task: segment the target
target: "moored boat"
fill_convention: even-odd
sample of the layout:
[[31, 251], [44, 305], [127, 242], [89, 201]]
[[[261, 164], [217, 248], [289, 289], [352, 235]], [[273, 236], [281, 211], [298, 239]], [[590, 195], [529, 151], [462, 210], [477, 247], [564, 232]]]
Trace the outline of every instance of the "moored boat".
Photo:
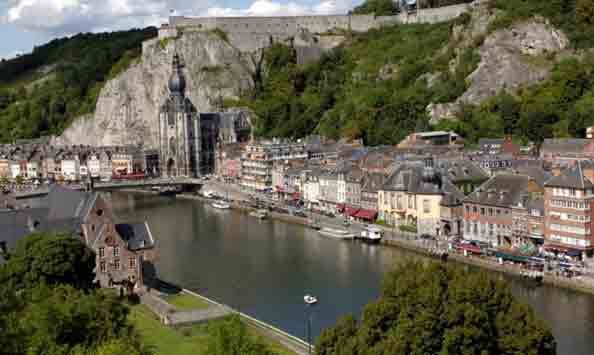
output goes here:
[[212, 207], [219, 209], [230, 209], [230, 204], [226, 202], [222, 201], [219, 201], [212, 203]]
[[268, 211], [267, 211], [263, 209], [259, 209], [259, 210], [254, 211], [249, 214], [250, 216], [255, 217], [259, 219], [266, 219], [268, 216]]
[[338, 239], [354, 239], [355, 235], [345, 230], [340, 229], [328, 228], [324, 227], [319, 230], [318, 233], [325, 236]]
[[378, 243], [381, 241], [383, 234], [382, 230], [378, 227], [369, 225], [362, 231], [361, 232], [360, 237], [359, 237], [362, 241], [370, 243]]

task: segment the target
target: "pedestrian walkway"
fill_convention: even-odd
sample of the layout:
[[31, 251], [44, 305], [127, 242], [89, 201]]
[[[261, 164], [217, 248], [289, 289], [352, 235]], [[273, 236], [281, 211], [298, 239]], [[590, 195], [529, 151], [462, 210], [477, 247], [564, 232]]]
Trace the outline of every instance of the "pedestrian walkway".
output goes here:
[[199, 323], [224, 317], [231, 314], [233, 312], [226, 307], [212, 303], [209, 308], [193, 310], [179, 310], [163, 299], [158, 291], [154, 290], [140, 295], [141, 303], [148, 307], [151, 311], [157, 315], [163, 324], [175, 326], [185, 324]]

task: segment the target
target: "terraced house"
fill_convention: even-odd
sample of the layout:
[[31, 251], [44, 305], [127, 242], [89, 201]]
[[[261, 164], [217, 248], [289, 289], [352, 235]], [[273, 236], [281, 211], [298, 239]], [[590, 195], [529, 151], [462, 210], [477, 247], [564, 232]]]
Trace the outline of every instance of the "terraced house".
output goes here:
[[464, 239], [482, 241], [496, 247], [513, 247], [513, 228], [512, 207], [518, 205], [526, 195], [537, 195], [542, 194], [543, 188], [534, 179], [527, 175], [503, 173], [493, 176], [463, 200], [464, 212], [464, 230], [463, 235]]
[[566, 253], [571, 256], [591, 255], [594, 248], [594, 236], [591, 222], [594, 209], [594, 163], [590, 160], [585, 161], [577, 161], [574, 166], [563, 171], [560, 175], [553, 177], [546, 182], [545, 187], [545, 249], [556, 252]]

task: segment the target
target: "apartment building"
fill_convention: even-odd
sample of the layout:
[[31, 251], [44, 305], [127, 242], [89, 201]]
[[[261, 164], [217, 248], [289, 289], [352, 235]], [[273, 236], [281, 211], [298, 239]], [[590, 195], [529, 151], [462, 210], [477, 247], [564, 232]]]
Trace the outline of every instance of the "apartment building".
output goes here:
[[576, 161], [575, 166], [567, 169], [557, 176], [551, 178], [545, 184], [545, 249], [558, 252], [563, 252], [575, 256], [585, 252], [590, 253], [593, 248], [594, 237], [591, 220], [594, 209], [594, 162], [589, 161]]
[[305, 145], [299, 142], [293, 142], [277, 140], [269, 142], [257, 142], [251, 143], [246, 146], [241, 159], [241, 177], [240, 184], [246, 188], [258, 191], [272, 191], [273, 183], [272, 175], [274, 162], [281, 161], [287, 162], [297, 160], [304, 160], [308, 157]]

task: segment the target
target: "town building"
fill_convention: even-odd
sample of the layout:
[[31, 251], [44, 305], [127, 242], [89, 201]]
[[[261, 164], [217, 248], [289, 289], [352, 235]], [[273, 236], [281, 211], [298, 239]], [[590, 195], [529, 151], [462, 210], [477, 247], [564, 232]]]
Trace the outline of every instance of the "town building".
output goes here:
[[6, 242], [9, 250], [14, 248], [18, 240], [33, 232], [67, 233], [81, 240], [96, 253], [96, 281], [103, 287], [110, 287], [126, 283], [140, 288], [143, 284], [143, 269], [147, 262], [154, 260], [154, 239], [146, 222], [134, 223], [116, 223], [114, 214], [109, 204], [98, 193], [72, 190], [56, 185], [50, 189], [49, 193], [41, 207], [0, 211], [0, 227], [3, 232], [0, 236], [0, 240]]
[[474, 189], [483, 183], [488, 180], [489, 176], [483, 169], [473, 162], [468, 160], [455, 158], [457, 159], [439, 159], [436, 163], [436, 168], [441, 175], [444, 176], [466, 195], [474, 191]]
[[544, 242], [544, 222], [545, 216], [544, 201], [542, 197], [532, 197], [528, 195], [523, 195], [516, 205], [511, 205], [512, 223], [512, 248], [516, 249], [523, 253], [527, 254], [543, 250]]
[[80, 177], [80, 162], [77, 154], [70, 154], [62, 158], [61, 163], [61, 175], [65, 180], [70, 181], [78, 181]]
[[492, 177], [464, 199], [464, 239], [485, 242], [495, 247], [513, 247], [513, 238], [512, 228], [513, 224], [512, 213], [512, 207], [519, 204], [523, 195], [542, 194], [543, 188], [527, 175], [501, 173]]
[[594, 157], [594, 140], [590, 139], [568, 138], [556, 138], [554, 139], [545, 139], [540, 149], [540, 158], [545, 161], [551, 163], [560, 164], [562, 165], [575, 160], [586, 159], [590, 159]]
[[453, 132], [437, 131], [432, 131], [430, 132], [421, 132], [411, 133], [398, 144], [398, 148], [415, 148], [431, 146], [461, 146], [463, 142], [462, 138], [457, 134]]
[[519, 155], [521, 150], [519, 145], [514, 142], [513, 141], [511, 136], [507, 136], [504, 138], [481, 138], [478, 143], [479, 147], [479, 153], [482, 155], [495, 155], [508, 154], [514, 156]]
[[87, 159], [86, 164], [88, 171], [88, 175], [89, 173], [92, 178], [98, 178], [100, 177], [101, 169], [101, 162], [98, 154], [94, 153], [89, 155]]
[[282, 162], [287, 163], [291, 161], [305, 161], [308, 157], [307, 152], [303, 143], [299, 142], [284, 141], [276, 139], [271, 141], [252, 142], [246, 145], [241, 160], [241, 177], [240, 184], [244, 187], [258, 191], [273, 191], [273, 170], [275, 162]]
[[552, 177], [545, 184], [544, 204], [545, 214], [545, 249], [556, 252], [567, 253], [572, 256], [588, 254], [589, 256], [594, 248], [594, 235], [591, 220], [594, 207], [594, 163], [590, 160], [585, 161], [577, 161], [574, 166], [563, 171], [560, 175]]

